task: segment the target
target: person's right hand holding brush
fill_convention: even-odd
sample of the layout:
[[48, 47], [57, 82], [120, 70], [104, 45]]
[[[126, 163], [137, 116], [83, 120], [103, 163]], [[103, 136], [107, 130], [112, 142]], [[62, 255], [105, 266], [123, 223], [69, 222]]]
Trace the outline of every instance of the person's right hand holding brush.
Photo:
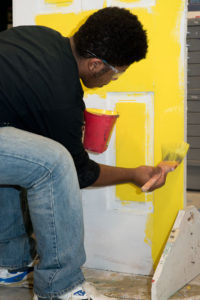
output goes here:
[[189, 148], [189, 144], [182, 142], [181, 144], [177, 144], [163, 145], [162, 148], [162, 162], [158, 164], [157, 168], [154, 169], [154, 173], [151, 177], [141, 188], [142, 192], [150, 192], [157, 188], [161, 187], [165, 181], [168, 173], [175, 170], [180, 163], [181, 163], [185, 156]]

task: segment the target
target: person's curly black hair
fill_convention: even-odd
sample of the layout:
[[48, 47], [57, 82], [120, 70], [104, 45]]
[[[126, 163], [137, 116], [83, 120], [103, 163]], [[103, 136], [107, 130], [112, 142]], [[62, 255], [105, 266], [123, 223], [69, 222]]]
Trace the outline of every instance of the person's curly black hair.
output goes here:
[[132, 14], [129, 10], [117, 7], [107, 7], [99, 10], [90, 16], [86, 21], [74, 35], [74, 40], [77, 53], [81, 57], [87, 58], [92, 56], [87, 51], [93, 53], [98, 57], [105, 60], [112, 65], [117, 66], [127, 66], [135, 62], [145, 58], [148, 46], [147, 43], [147, 35], [136, 15]]

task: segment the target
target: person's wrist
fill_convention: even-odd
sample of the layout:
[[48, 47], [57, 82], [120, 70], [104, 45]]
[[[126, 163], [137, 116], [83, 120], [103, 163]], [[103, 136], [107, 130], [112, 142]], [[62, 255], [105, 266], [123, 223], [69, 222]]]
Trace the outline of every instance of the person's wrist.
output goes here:
[[131, 182], [136, 185], [138, 186], [139, 185], [138, 176], [139, 171], [139, 167], [135, 167], [137, 168], [131, 168], [130, 177], [130, 182]]

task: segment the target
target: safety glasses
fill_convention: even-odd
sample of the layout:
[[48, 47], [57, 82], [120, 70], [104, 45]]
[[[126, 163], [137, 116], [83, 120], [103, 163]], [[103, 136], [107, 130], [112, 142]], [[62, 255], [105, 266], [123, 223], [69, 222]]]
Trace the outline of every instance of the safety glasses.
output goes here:
[[88, 50], [86, 52], [92, 56], [99, 59], [112, 70], [115, 74], [113, 74], [113, 79], [117, 79], [125, 72], [120, 71], [116, 68], [107, 62], [106, 60], [99, 57], [95, 54], [92, 52]]

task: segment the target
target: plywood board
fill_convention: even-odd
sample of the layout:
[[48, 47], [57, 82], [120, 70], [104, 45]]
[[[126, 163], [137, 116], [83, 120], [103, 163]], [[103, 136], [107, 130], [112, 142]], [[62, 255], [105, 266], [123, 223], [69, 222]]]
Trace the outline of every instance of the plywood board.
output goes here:
[[172, 230], [157, 268], [153, 277], [152, 284], [152, 300], [166, 300], [178, 290], [189, 282], [196, 276], [200, 273], [200, 214], [195, 207], [191, 206], [184, 210], [179, 211], [178, 215]]

